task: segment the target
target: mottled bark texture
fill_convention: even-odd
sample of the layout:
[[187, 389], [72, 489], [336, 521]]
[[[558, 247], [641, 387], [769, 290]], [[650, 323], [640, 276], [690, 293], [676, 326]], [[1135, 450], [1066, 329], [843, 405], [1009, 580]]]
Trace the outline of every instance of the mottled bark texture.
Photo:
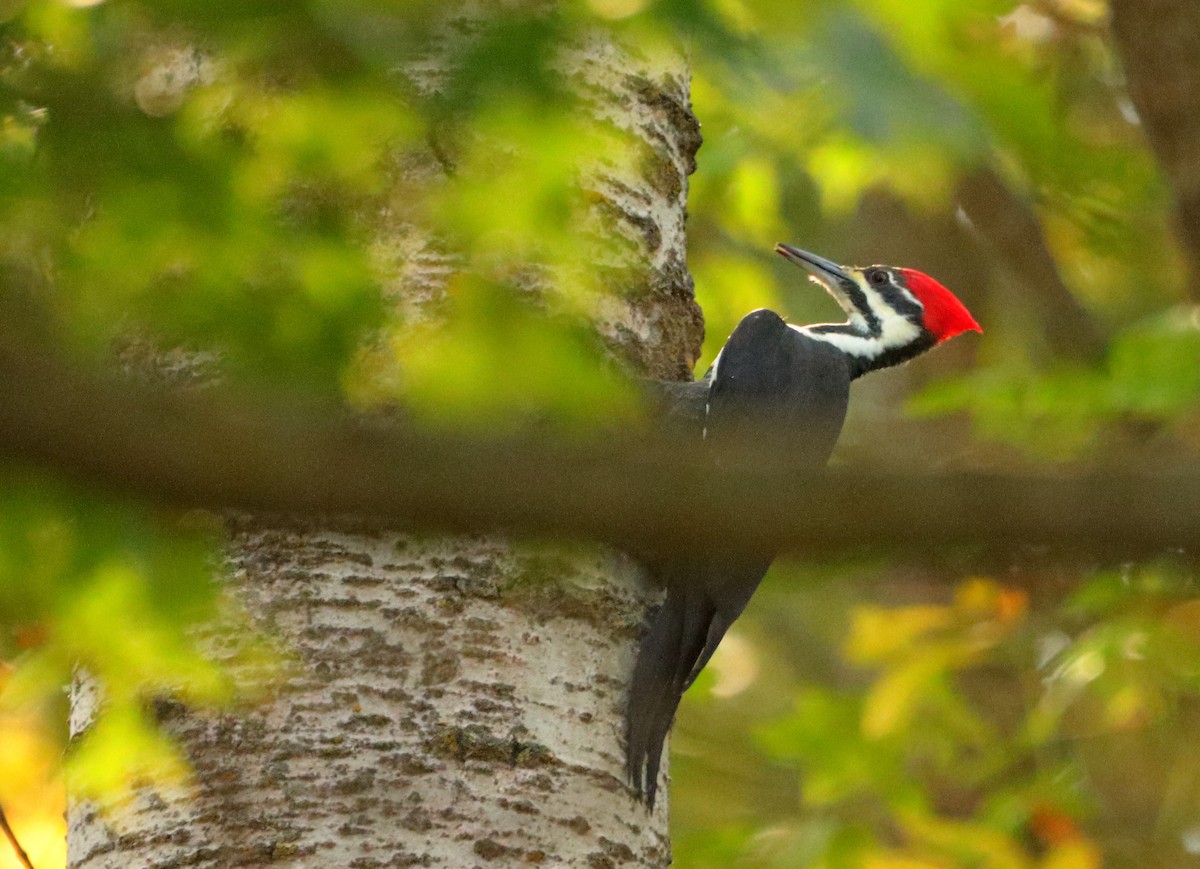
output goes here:
[[[388, 533], [335, 531], [320, 525], [271, 525], [252, 516], [231, 521], [231, 582], [252, 614], [294, 657], [294, 667], [267, 703], [253, 709], [203, 716], [170, 701], [157, 704], [164, 726], [179, 737], [197, 772], [194, 793], [144, 793], [132, 809], [109, 823], [88, 803], [73, 804], [68, 821], [71, 867], [185, 866], [473, 866], [529, 864], [564, 866], [654, 866], [669, 863], [665, 801], [651, 817], [634, 799], [622, 777], [621, 711], [640, 621], [654, 596], [629, 560], [594, 548], [516, 547], [490, 539], [417, 540]], [[645, 156], [628, 178], [611, 169], [586, 173], [599, 220], [630, 242], [637, 256], [613, 268], [623, 276], [622, 294], [604, 306], [598, 327], [616, 353], [653, 376], [683, 378], [698, 352], [702, 325], [683, 260], [686, 181], [699, 140], [682, 59], [651, 63], [596, 37], [563, 63], [563, 75], [584, 91], [597, 123], [614, 123], [638, 138]], [[397, 211], [384, 208], [376, 253], [398, 305], [412, 309], [439, 297], [459, 260]], [[444, 162], [432, 151], [403, 157], [400, 183], [435, 182]], [[85, 681], [74, 696], [73, 731], [85, 729], [99, 696]], [[470, 34], [461, 21], [449, 33]]]
[[1176, 197], [1179, 234], [1191, 264], [1192, 278], [1189, 284], [1192, 297], [1200, 299], [1200, 4], [1193, 0], [1113, 0], [1111, 7], [1112, 30], [1124, 62], [1129, 90], [1148, 138], [1166, 174]]
[[294, 673], [268, 705], [215, 717], [194, 715], [178, 704], [159, 702], [160, 720], [187, 745], [199, 787], [194, 795], [149, 794], [110, 832], [88, 807], [76, 807], [71, 818], [71, 866], [457, 866], [522, 863], [590, 866], [663, 864], [669, 852], [661, 817], [651, 818], [632, 801], [622, 781], [616, 710], [622, 702], [630, 646], [646, 600], [630, 565], [610, 555], [569, 557], [552, 550], [515, 550], [495, 540], [416, 541], [396, 535], [346, 534], [311, 527], [265, 528], [252, 519], [235, 526], [234, 581], [248, 607], [296, 656]]

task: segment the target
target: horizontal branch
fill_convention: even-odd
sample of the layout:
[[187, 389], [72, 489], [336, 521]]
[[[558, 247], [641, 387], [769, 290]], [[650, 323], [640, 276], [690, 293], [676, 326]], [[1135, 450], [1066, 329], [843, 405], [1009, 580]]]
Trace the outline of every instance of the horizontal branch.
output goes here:
[[[719, 547], [734, 550], [780, 549], [817, 555], [875, 547], [931, 553], [949, 545], [1008, 547], [1033, 544], [1086, 553], [1135, 555], [1194, 545], [1200, 536], [1200, 465], [1162, 473], [1119, 472], [1052, 478], [960, 473], [937, 475], [869, 471], [831, 471], [812, 477], [789, 469], [788, 453], [763, 447], [730, 449], [717, 454], [672, 432], [642, 436], [612, 432], [585, 441], [536, 432], [502, 437], [425, 431], [406, 425], [365, 421], [326, 407], [300, 407], [233, 397], [221, 391], [168, 390], [87, 374], [60, 362], [0, 344], [0, 455], [113, 491], [131, 493], [168, 505], [295, 515], [350, 516], [387, 527], [436, 532], [494, 532], [598, 539], [643, 552]], [[673, 401], [696, 401], [695, 389], [667, 388]]]

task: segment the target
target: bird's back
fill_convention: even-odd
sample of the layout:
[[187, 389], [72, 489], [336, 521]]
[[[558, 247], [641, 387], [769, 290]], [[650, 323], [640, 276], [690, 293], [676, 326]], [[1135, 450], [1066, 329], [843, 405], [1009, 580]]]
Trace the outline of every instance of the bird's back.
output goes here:
[[770, 441], [772, 446], [786, 445], [797, 468], [823, 468], [838, 438], [846, 414], [851, 376], [845, 355], [826, 342], [816, 340], [791, 327], [772, 311], [761, 309], [743, 317], [721, 352], [710, 388], [703, 437], [717, 445], [726, 440], [738, 439], [745, 443]]
[[[744, 317], [727, 341], [711, 374], [699, 436], [715, 446], [737, 440], [744, 446], [759, 442], [784, 443], [794, 457], [798, 469], [822, 467], [832, 450], [844, 420], [851, 376], [843, 353], [788, 326], [776, 313], [761, 309]], [[773, 560], [775, 553], [720, 553], [698, 550], [694, 556], [648, 562], [647, 567], [668, 590], [664, 603], [654, 615], [639, 652], [630, 693], [627, 722], [627, 771], [637, 790], [653, 805], [663, 744], [683, 692], [708, 661], [731, 624], [741, 614]]]

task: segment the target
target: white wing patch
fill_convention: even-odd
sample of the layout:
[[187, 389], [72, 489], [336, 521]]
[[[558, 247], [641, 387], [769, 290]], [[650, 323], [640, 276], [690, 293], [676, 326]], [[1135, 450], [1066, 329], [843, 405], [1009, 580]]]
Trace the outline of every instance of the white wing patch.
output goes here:
[[702, 431], [702, 440], [706, 440], [707, 436], [707, 423], [711, 408], [711, 392], [717, 376], [719, 362], [724, 348], [718, 353], [712, 364], [709, 376], [709, 391], [706, 398], [705, 411], [705, 422]]
[[879, 339], [845, 332], [825, 332], [813, 331], [814, 326], [797, 326], [789, 324], [789, 327], [811, 339], [829, 344], [835, 347], [846, 354], [866, 359], [873, 359], [882, 353]]

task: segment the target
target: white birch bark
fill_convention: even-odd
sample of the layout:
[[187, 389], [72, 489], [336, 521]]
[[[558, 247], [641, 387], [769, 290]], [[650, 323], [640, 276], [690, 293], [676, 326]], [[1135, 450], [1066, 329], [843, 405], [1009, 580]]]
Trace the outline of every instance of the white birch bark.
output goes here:
[[[624, 695], [641, 618], [654, 596], [627, 559], [592, 547], [531, 547], [481, 539], [413, 540], [404, 536], [308, 526], [272, 527], [251, 517], [231, 521], [230, 565], [233, 585], [252, 615], [291, 652], [296, 664], [268, 702], [251, 709], [202, 716], [173, 703], [159, 703], [164, 726], [180, 739], [195, 770], [195, 787], [186, 793], [144, 792], [130, 811], [106, 820], [89, 802], [73, 802], [69, 815], [69, 863], [74, 869], [143, 866], [474, 866], [527, 864], [554, 866], [660, 866], [670, 862], [665, 798], [652, 816], [633, 798], [622, 773]], [[568, 64], [573, 81], [587, 89], [594, 112], [640, 138], [648, 156], [635, 176], [600, 172], [601, 209], [613, 227], [638, 245], [637, 292], [605, 303], [598, 327], [625, 357], [655, 377], [685, 377], [697, 353], [703, 329], [683, 259], [686, 186], [699, 136], [689, 103], [683, 60], [651, 66], [597, 37]], [[438, 295], [452, 273], [452, 260], [416, 228], [383, 220], [379, 249], [390, 257], [396, 295], [410, 304]], [[84, 679], [73, 696], [72, 733], [84, 731], [101, 697]]]

